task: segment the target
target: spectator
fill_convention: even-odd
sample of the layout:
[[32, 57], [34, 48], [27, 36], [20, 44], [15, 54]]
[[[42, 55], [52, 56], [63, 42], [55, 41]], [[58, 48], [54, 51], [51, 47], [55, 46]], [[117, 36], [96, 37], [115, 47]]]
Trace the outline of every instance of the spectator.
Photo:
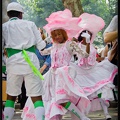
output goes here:
[[46, 37], [42, 28], [38, 28], [38, 29], [40, 32], [42, 39], [44, 40]]
[[114, 64], [117, 65], [118, 53], [117, 53], [118, 39], [118, 15], [115, 15], [112, 19], [109, 25], [108, 26], [105, 30], [103, 35], [104, 39], [104, 42], [107, 43], [111, 43], [111, 47], [112, 46], [108, 57], [109, 61], [110, 61]]
[[[108, 60], [112, 63], [118, 66], [118, 15], [115, 15], [112, 19], [110, 23], [106, 29], [105, 30], [103, 35], [104, 39], [104, 42], [107, 43], [111, 43], [112, 46], [109, 52], [108, 56]], [[118, 74], [117, 74], [114, 79], [113, 84], [116, 86], [114, 90], [113, 91], [116, 102], [118, 99], [118, 93], [117, 95], [118, 91], [117, 93], [118, 89]]]
[[[41, 74], [45, 74], [49, 69], [51, 65], [51, 59], [50, 55], [41, 55], [41, 54], [37, 48], [36, 50], [36, 54], [39, 60], [40, 66], [40, 72]], [[46, 47], [44, 48], [48, 48], [52, 46], [52, 43], [46, 44]]]

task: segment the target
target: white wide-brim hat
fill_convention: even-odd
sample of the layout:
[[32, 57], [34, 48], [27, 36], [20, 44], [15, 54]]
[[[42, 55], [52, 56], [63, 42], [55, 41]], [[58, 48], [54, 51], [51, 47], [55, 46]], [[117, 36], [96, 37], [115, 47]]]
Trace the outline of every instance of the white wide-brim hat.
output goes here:
[[100, 17], [94, 14], [84, 13], [80, 15], [81, 20], [82, 19], [78, 24], [78, 25], [81, 29], [80, 30], [76, 35], [75, 38], [78, 38], [79, 35], [82, 31], [87, 30], [91, 32], [92, 33], [92, 37], [90, 43], [94, 43], [93, 42], [98, 32], [102, 30], [104, 28], [105, 24], [104, 20]]
[[24, 13], [24, 11], [22, 5], [18, 4], [20, 3], [14, 2], [12, 2], [8, 4], [7, 8], [7, 12], [12, 11], [16, 11]]

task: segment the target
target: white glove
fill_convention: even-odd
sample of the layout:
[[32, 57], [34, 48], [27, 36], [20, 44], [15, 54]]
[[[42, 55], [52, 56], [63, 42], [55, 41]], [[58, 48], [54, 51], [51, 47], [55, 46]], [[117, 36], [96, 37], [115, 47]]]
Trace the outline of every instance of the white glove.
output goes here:
[[82, 33], [81, 36], [86, 38], [86, 43], [90, 43], [90, 34], [89, 36], [88, 32], [84, 33]]
[[52, 42], [50, 41], [52, 41], [50, 36], [44, 39], [44, 41], [48, 44]]

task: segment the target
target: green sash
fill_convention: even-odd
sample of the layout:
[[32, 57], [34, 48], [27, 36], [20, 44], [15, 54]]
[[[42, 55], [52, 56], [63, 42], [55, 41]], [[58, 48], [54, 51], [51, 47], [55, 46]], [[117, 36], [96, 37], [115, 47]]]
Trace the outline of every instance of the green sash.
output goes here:
[[[22, 50], [9, 48], [6, 48], [7, 54], [8, 57], [12, 57], [11, 56], [20, 52], [22, 52]], [[33, 46], [27, 49], [24, 50], [35, 53], [35, 46]]]
[[7, 54], [8, 57], [12, 57], [11, 56], [20, 52], [22, 52], [23, 56], [26, 61], [30, 66], [32, 69], [34, 74], [40, 77], [41, 80], [45, 80], [44, 79], [40, 72], [34, 65], [31, 61], [26, 51], [32, 52], [35, 53], [35, 46], [33, 46], [27, 49], [21, 50], [9, 48], [6, 48]]
[[5, 73], [6, 71], [6, 66], [2, 66], [2, 73]]

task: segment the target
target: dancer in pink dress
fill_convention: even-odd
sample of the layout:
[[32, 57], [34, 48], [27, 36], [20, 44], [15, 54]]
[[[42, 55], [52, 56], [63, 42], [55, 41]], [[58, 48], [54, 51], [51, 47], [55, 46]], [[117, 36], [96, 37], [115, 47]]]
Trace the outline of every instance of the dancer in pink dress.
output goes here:
[[[89, 113], [87, 112], [93, 111], [100, 110], [102, 105], [102, 107], [106, 118], [106, 120], [110, 120], [111, 119], [111, 115], [110, 117], [108, 110], [109, 103], [107, 102], [108, 100], [110, 101], [114, 100], [112, 89], [114, 88], [113, 81], [114, 78], [117, 73], [118, 69], [117, 66], [109, 62], [108, 59], [105, 58], [102, 62], [98, 63], [96, 60], [96, 50], [92, 43], [93, 43], [95, 37], [98, 31], [99, 32], [104, 26], [104, 21], [99, 17], [95, 15], [93, 15], [86, 13], [84, 13], [80, 16], [82, 20], [78, 25], [82, 28], [77, 36], [79, 46], [82, 50], [86, 50], [86, 45], [90, 44], [89, 55], [90, 56], [86, 58], [82, 58], [78, 56], [78, 60], [77, 65], [72, 63], [68, 66], [65, 66], [59, 69], [59, 73], [61, 73], [61, 75], [59, 78], [60, 80], [61, 78], [65, 80], [68, 85], [69, 81], [69, 77], [73, 78], [70, 80], [73, 81], [79, 85], [80, 86], [91, 101], [90, 108], [83, 112]], [[72, 75], [68, 72], [70, 71], [73, 72], [77, 75], [74, 76], [70, 76]], [[78, 108], [81, 106], [77, 105]], [[71, 84], [72, 90], [73, 88]], [[67, 73], [68, 75], [68, 76], [66, 75]], [[81, 102], [81, 97], [80, 100]], [[78, 118], [73, 118], [76, 119]]]
[[[51, 54], [52, 62], [51, 67], [48, 72], [44, 75], [45, 81], [44, 80], [45, 95], [44, 93], [43, 98], [45, 109], [45, 120], [60, 120], [62, 115], [63, 115], [69, 110], [72, 114], [72, 119], [77, 120], [91, 120], [85, 116], [84, 112], [89, 112], [89, 107], [92, 110], [96, 110], [100, 109], [100, 104], [96, 105], [99, 106], [95, 109], [96, 103], [100, 103], [100, 99], [96, 99], [101, 95], [101, 101], [109, 100], [113, 100], [113, 97], [111, 89], [115, 86], [112, 83], [114, 77], [117, 72], [117, 67], [109, 62], [106, 58], [103, 62], [97, 63], [96, 58], [96, 49], [92, 45], [94, 39], [96, 35], [105, 25], [103, 19], [95, 15], [91, 15], [84, 12], [79, 18], [72, 19], [68, 13], [60, 11], [61, 12], [56, 12], [52, 14], [47, 18], [48, 24], [44, 28], [52, 37], [53, 41], [53, 45], [52, 47], [41, 52], [43, 54]], [[67, 35], [69, 40], [75, 35], [84, 38], [85, 45], [81, 44], [82, 43], [77, 44], [73, 41], [68, 41], [67, 39]], [[79, 59], [78, 64], [74, 64], [70, 63], [71, 58], [73, 53], [76, 53]], [[30, 101], [30, 97], [27, 102], [26, 108], [29, 107], [29, 112], [33, 111], [31, 110], [29, 106]], [[89, 104], [89, 101], [86, 96], [88, 96], [91, 101], [91, 104]], [[90, 54], [88, 58], [87, 55], [84, 51]], [[79, 28], [75, 25], [79, 24]], [[88, 27], [92, 25], [92, 28]], [[24, 115], [26, 113], [23, 111]], [[93, 25], [90, 23], [94, 23]]]
[[[69, 76], [69, 82], [66, 83], [66, 82], [63, 78], [62, 74], [59, 73], [58, 69], [64, 66], [69, 66], [69, 64], [73, 54], [76, 53], [81, 57], [84, 58], [88, 57], [87, 49], [89, 48], [89, 43], [86, 50], [84, 51], [79, 48], [77, 43], [75, 41], [71, 41], [72, 37], [72, 36], [76, 35], [76, 34], [80, 29], [77, 24], [82, 19], [76, 18], [72, 18], [72, 15], [70, 11], [66, 9], [66, 10], [53, 13], [47, 19], [48, 23], [44, 28], [51, 36], [53, 40], [53, 46], [50, 48], [46, 49], [43, 51], [41, 51], [41, 54], [48, 55], [46, 54], [51, 54], [51, 67], [48, 72], [44, 75], [44, 83], [45, 93], [43, 96], [44, 105], [45, 109], [45, 120], [60, 120], [62, 116], [63, 115], [68, 111], [69, 111], [76, 115], [79, 119], [84, 120], [91, 120], [85, 116], [82, 112], [82, 110], [85, 110], [88, 106], [90, 102], [83, 91], [80, 86], [78, 86]], [[31, 100], [32, 99], [28, 98], [22, 115], [23, 119], [24, 120], [28, 120], [26, 116], [31, 116], [34, 115], [34, 111]], [[74, 71], [70, 74], [74, 77]], [[76, 104], [79, 104], [79, 110], [76, 106]], [[81, 97], [81, 101], [77, 101], [80, 99]], [[29, 118], [29, 120], [34, 120], [32, 119], [31, 119]], [[71, 84], [73, 85], [71, 88]], [[35, 120], [35, 116], [34, 119]]]

